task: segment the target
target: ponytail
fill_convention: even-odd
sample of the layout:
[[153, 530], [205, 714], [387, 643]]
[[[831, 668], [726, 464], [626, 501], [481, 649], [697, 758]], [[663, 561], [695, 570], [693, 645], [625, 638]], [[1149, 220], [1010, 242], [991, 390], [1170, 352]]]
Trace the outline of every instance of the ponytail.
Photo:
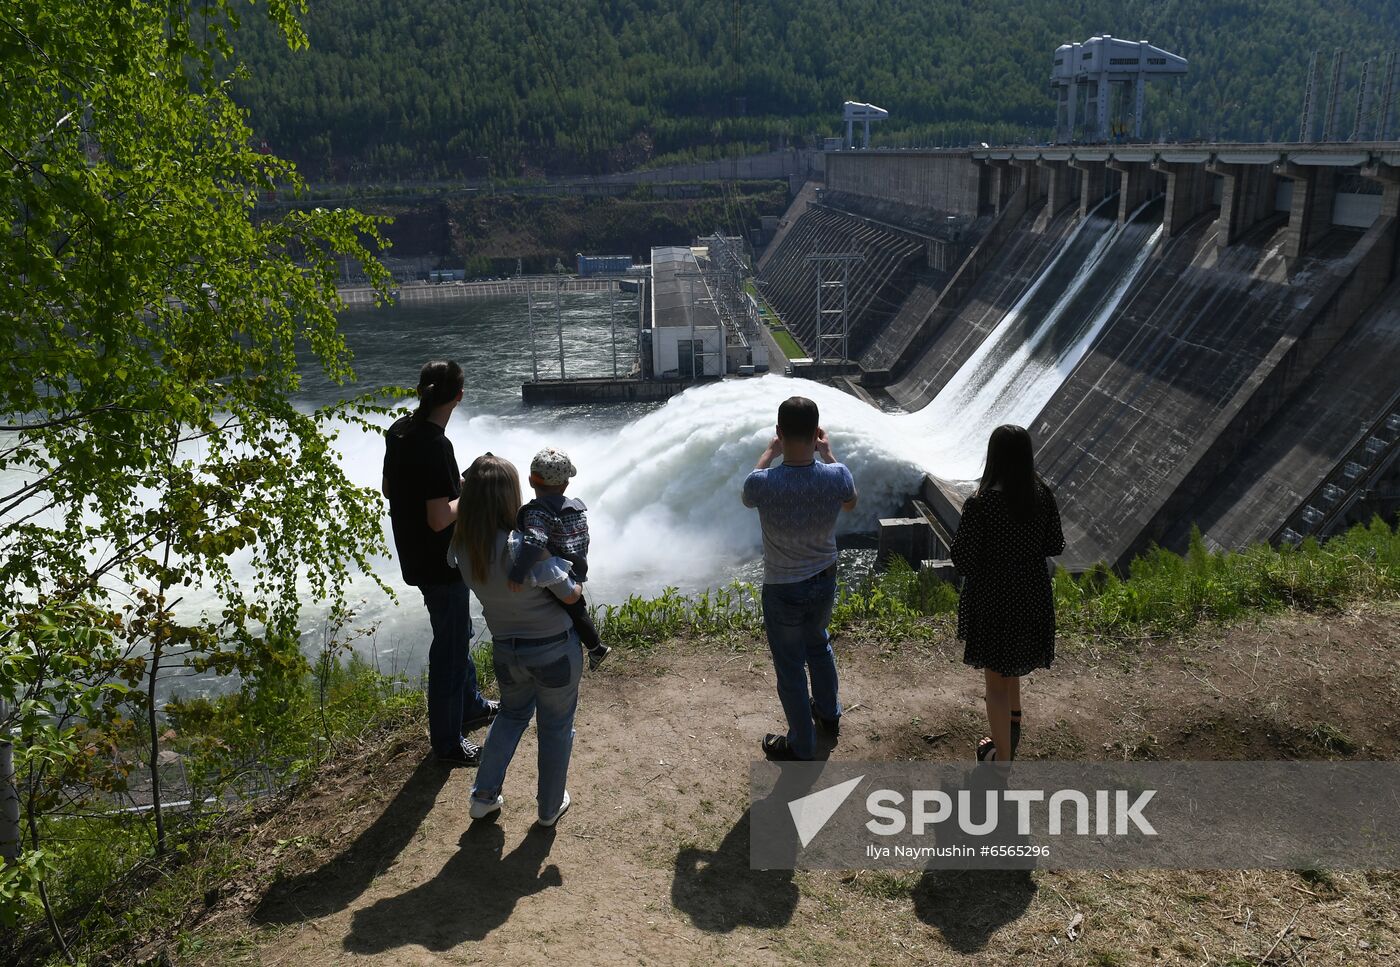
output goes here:
[[425, 420], [430, 412], [438, 407], [455, 399], [464, 386], [464, 375], [462, 369], [455, 361], [434, 360], [423, 364], [417, 389], [420, 403], [412, 416], [417, 423]]

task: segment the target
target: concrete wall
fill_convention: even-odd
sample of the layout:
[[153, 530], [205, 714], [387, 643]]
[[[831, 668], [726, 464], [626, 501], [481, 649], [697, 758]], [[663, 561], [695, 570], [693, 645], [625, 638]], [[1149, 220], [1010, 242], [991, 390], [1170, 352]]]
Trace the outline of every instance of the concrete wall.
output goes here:
[[1253, 439], [1382, 292], [1393, 277], [1397, 223], [1393, 217], [1376, 222], [1314, 294], [1309, 309], [1255, 369], [1246, 382], [1209, 425], [1201, 425], [1196, 451], [1181, 463], [1190, 469], [1173, 482], [1170, 495], [1117, 560], [1125, 568], [1133, 556], [1143, 553], [1153, 542], [1160, 542], [1176, 522], [1186, 517], [1227, 484], [1228, 471], [1235, 466], [1244, 447]]
[[555, 405], [588, 402], [592, 403], [654, 401], [664, 400], [680, 393], [690, 386], [695, 385], [695, 381], [674, 379], [625, 379], [594, 378], [590, 379], [544, 380], [522, 384], [522, 401], [528, 405]]
[[[827, 155], [827, 186], [833, 191], [928, 210], [967, 213], [996, 210], [1003, 216], [934, 299], [918, 290], [921, 325], [876, 332], [872, 344], [894, 332], [900, 343], [864, 372], [865, 385], [886, 386], [892, 399], [916, 409], [941, 388], [940, 373], [956, 371], [965, 358], [933, 354], [935, 338], [960, 347], [983, 338], [980, 275], [1014, 298], [1053, 253], [1073, 214], [1113, 192], [1120, 219], [1163, 190], [1167, 239], [1090, 350], [1035, 421], [1043, 466], [1061, 492], [1067, 537], [1084, 565], [1101, 558], [1120, 566], [1153, 541], [1174, 541], [1211, 501], [1216, 519], [1250, 499], [1240, 455], [1291, 401], [1395, 275], [1400, 238], [1400, 153], [1393, 145], [1328, 146], [1152, 146], [1005, 149], [980, 152], [836, 152]], [[957, 497], [939, 490], [929, 502], [939, 520], [955, 523]], [[935, 364], [911, 374], [898, 361], [916, 350]], [[1357, 176], [1383, 182], [1383, 194], [1358, 185]], [[1316, 428], [1318, 420], [1299, 417], [1303, 431]], [[1301, 493], [1319, 481], [1296, 480]], [[890, 534], [914, 525], [900, 520]]]
[[1335, 196], [1331, 224], [1367, 229], [1382, 215], [1382, 196], [1378, 194], [1365, 194], [1346, 192], [1337, 192]]
[[975, 216], [978, 212], [980, 166], [966, 153], [946, 152], [908, 152], [845, 151], [827, 153], [825, 160], [827, 188], [899, 203], [915, 207]]

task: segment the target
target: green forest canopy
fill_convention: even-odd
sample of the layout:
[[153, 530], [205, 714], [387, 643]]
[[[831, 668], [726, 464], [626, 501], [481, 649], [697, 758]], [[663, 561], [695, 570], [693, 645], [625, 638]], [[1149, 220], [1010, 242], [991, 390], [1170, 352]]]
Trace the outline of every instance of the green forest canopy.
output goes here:
[[1054, 47], [1101, 33], [1146, 40], [1189, 58], [1185, 81], [1154, 90], [1148, 116], [1153, 137], [1292, 140], [1297, 134], [1304, 78], [1312, 51], [1322, 49], [1327, 70], [1335, 47], [1348, 51], [1341, 132], [1350, 134], [1361, 64], [1400, 45], [1400, 15], [1393, 0], [1022, 0], [970, 3], [960, 0], [449, 0], [311, 0], [305, 23], [311, 50], [292, 52], [260, 17], [242, 43], [250, 71], [235, 92], [274, 151], [298, 161], [310, 178], [510, 176], [620, 170], [661, 160], [732, 155], [837, 134], [842, 100], [868, 100], [890, 109], [891, 119], [876, 127], [876, 144], [954, 144], [1047, 138], [1055, 115], [1046, 84]]

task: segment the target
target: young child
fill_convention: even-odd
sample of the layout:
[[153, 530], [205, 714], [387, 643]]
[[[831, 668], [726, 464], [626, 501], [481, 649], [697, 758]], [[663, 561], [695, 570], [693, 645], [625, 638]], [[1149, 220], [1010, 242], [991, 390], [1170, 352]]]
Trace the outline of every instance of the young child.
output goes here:
[[[525, 584], [533, 568], [552, 556], [568, 562], [571, 579], [581, 585], [587, 580], [587, 554], [590, 540], [585, 506], [581, 500], [563, 496], [569, 481], [577, 472], [565, 451], [548, 447], [536, 453], [531, 463], [529, 482], [536, 496], [522, 507], [515, 524], [521, 536], [520, 551], [513, 561], [508, 576], [512, 589]], [[573, 605], [562, 605], [571, 617], [583, 647], [588, 653], [590, 670], [598, 667], [610, 652], [609, 647], [601, 643], [584, 599], [582, 595]]]

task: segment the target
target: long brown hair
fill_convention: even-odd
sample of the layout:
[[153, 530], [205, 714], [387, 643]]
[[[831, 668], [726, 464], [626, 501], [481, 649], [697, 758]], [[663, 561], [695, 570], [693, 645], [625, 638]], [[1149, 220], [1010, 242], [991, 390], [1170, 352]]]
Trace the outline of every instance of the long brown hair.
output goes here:
[[485, 582], [494, 553], [499, 532], [512, 529], [523, 500], [517, 468], [509, 461], [488, 452], [476, 458], [465, 473], [458, 503], [458, 515], [452, 539], [452, 546], [458, 558], [469, 562], [472, 577], [477, 583]]

